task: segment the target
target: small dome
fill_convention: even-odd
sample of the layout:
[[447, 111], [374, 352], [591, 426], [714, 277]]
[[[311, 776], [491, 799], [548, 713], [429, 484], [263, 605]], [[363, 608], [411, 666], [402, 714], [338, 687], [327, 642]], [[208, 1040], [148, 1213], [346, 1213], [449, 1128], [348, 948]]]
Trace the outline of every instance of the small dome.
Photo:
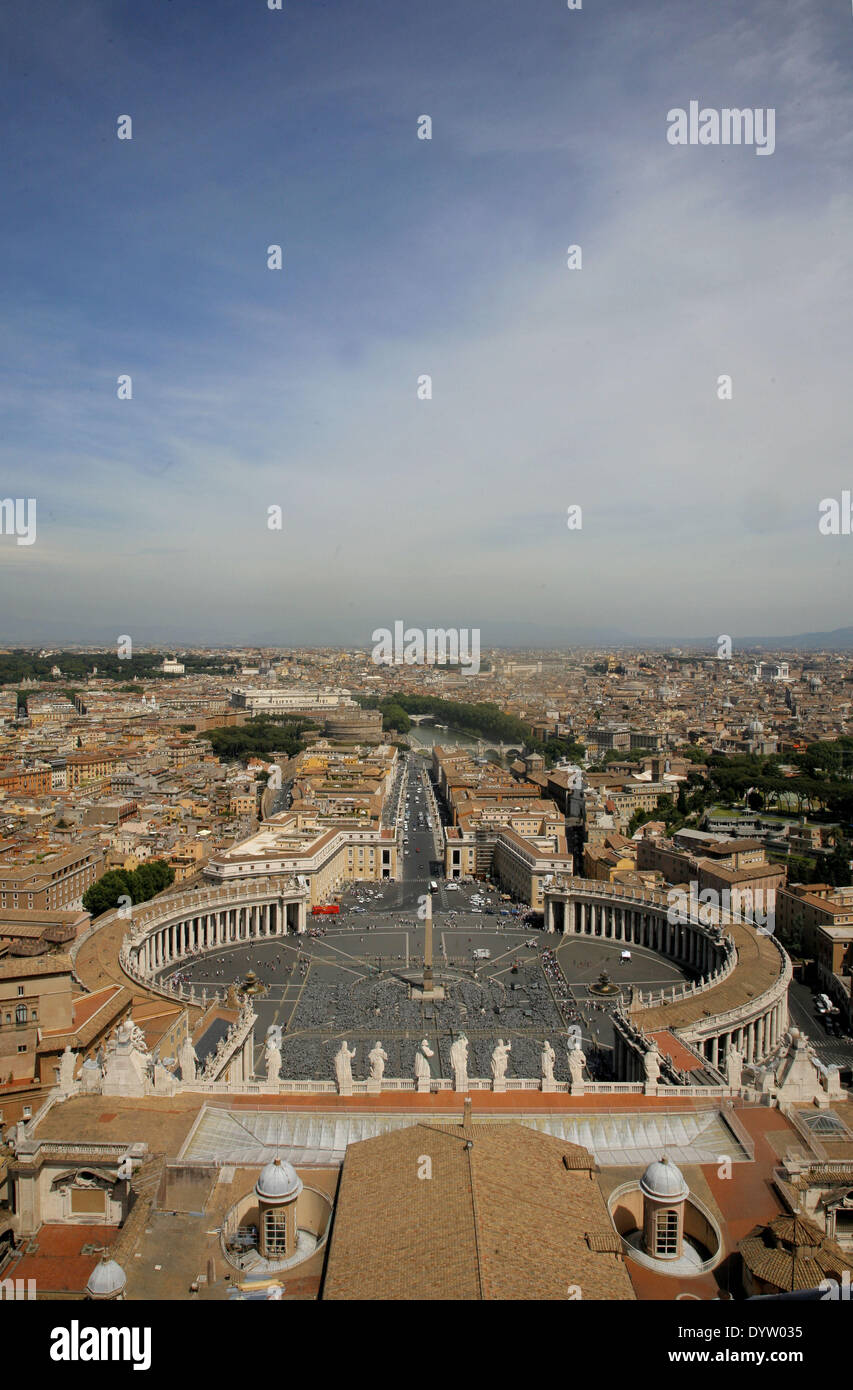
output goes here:
[[680, 1169], [665, 1156], [649, 1165], [639, 1182], [643, 1193], [653, 1198], [676, 1199], [686, 1198], [689, 1190]]
[[298, 1196], [302, 1189], [303, 1184], [292, 1165], [277, 1157], [263, 1168], [255, 1186], [256, 1195], [263, 1200], [278, 1201]]
[[107, 1298], [115, 1296], [122, 1292], [126, 1284], [126, 1276], [120, 1265], [115, 1261], [104, 1256], [92, 1272], [87, 1283], [86, 1290], [91, 1297], [98, 1298]]

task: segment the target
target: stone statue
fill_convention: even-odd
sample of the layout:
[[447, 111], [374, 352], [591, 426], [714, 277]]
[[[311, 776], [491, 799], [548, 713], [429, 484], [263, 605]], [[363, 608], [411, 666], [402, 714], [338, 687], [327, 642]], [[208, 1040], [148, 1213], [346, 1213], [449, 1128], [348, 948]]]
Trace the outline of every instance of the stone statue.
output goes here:
[[542, 1078], [547, 1081], [554, 1081], [555, 1052], [549, 1041], [545, 1040], [540, 1060], [541, 1066]]
[[493, 1080], [498, 1081], [505, 1079], [508, 1062], [508, 1055], [511, 1050], [511, 1043], [504, 1043], [503, 1039], [499, 1038], [498, 1042], [493, 1050], [491, 1060], [491, 1069]]
[[271, 1039], [265, 1053], [266, 1073], [266, 1079], [268, 1083], [273, 1083], [279, 1080], [282, 1063], [282, 1056], [280, 1050], [276, 1045], [274, 1039]]
[[176, 1087], [176, 1077], [160, 1061], [154, 1063], [153, 1074], [153, 1086], [155, 1095], [165, 1095], [170, 1096], [174, 1094]]
[[349, 1050], [347, 1041], [343, 1040], [334, 1060], [335, 1072], [338, 1085], [340, 1090], [352, 1087], [352, 1060], [355, 1056], [356, 1049]]
[[456, 1091], [467, 1089], [468, 1083], [467, 1067], [468, 1063], [468, 1041], [466, 1035], [462, 1034], [454, 1041], [450, 1049], [450, 1059], [454, 1074], [454, 1083]]
[[735, 1090], [740, 1088], [743, 1068], [743, 1055], [736, 1046], [731, 1045], [728, 1050], [726, 1058], [726, 1077], [729, 1087]]
[[424, 1037], [421, 1041], [415, 1055], [414, 1064], [414, 1073], [416, 1080], [430, 1079], [431, 1071], [428, 1059], [434, 1055], [433, 1051], [429, 1046], [428, 1040]]
[[197, 1072], [198, 1058], [192, 1043], [191, 1037], [187, 1036], [181, 1045], [179, 1057], [182, 1081], [191, 1083], [197, 1079]]
[[377, 1040], [375, 1045], [368, 1055], [370, 1078], [374, 1080], [381, 1080], [384, 1074], [385, 1063], [388, 1061], [388, 1055], [383, 1048], [381, 1042]]
[[571, 1082], [574, 1085], [582, 1082], [584, 1069], [586, 1065], [586, 1058], [580, 1046], [578, 1045], [571, 1047], [568, 1051], [568, 1060]]
[[646, 1082], [650, 1084], [656, 1084], [658, 1080], [660, 1072], [660, 1054], [656, 1043], [653, 1042], [651, 1048], [644, 1054], [643, 1063]]
[[71, 1047], [67, 1044], [60, 1059], [59, 1076], [59, 1086], [62, 1091], [69, 1091], [74, 1085], [76, 1062], [76, 1053], [72, 1052]]

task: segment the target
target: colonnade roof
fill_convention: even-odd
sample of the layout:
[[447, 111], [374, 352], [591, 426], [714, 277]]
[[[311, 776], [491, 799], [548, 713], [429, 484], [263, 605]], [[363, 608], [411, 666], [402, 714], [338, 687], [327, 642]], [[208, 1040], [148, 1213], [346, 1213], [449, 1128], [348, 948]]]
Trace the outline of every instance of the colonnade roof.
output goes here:
[[736, 966], [725, 979], [709, 989], [683, 999], [637, 1012], [637, 1016], [646, 1031], [664, 1028], [682, 1029], [705, 1022], [709, 1017], [747, 1006], [772, 988], [779, 980], [784, 968], [783, 957], [768, 935], [760, 935], [752, 925], [732, 923], [726, 930], [734, 941], [738, 957]]

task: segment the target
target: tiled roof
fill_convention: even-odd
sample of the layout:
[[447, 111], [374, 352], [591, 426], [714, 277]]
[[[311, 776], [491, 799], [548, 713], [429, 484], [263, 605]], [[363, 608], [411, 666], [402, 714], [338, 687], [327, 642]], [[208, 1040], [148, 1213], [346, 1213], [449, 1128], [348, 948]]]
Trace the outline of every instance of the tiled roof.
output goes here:
[[827, 1238], [821, 1227], [808, 1217], [797, 1215], [780, 1215], [763, 1228], [747, 1236], [740, 1244], [740, 1254], [753, 1277], [785, 1291], [815, 1289], [828, 1274], [840, 1275], [845, 1271], [853, 1271], [853, 1263], [844, 1254], [836, 1242]]
[[566, 1299], [569, 1286], [580, 1286], [584, 1299], [632, 1299], [634, 1295], [596, 1178], [592, 1158], [584, 1148], [514, 1125], [468, 1123], [460, 1125], [421, 1124], [348, 1146], [343, 1168], [323, 1296], [327, 1299], [421, 1300]]

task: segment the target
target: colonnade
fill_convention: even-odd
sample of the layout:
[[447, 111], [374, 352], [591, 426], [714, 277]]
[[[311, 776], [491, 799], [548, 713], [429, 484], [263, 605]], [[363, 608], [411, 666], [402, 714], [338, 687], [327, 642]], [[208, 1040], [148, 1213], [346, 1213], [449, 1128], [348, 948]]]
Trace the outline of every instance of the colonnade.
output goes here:
[[672, 1026], [661, 1020], [659, 1028], [670, 1026], [714, 1067], [724, 1071], [729, 1050], [736, 1047], [746, 1065], [759, 1063], [776, 1051], [788, 1025], [787, 991], [792, 975], [791, 962], [783, 948], [772, 936], [767, 937], [779, 954], [777, 978], [753, 998], [745, 985], [743, 1004], [715, 1015], [709, 1007], [699, 1022], [678, 1024], [679, 1005], [687, 996], [707, 993], [712, 1004], [714, 988], [737, 971], [738, 959], [734, 940], [725, 934], [725, 921], [719, 928], [707, 926], [697, 919], [678, 920], [679, 914], [672, 914], [667, 896], [655, 892], [631, 894], [591, 880], [578, 880], [545, 892], [545, 929], [566, 935], [612, 941], [627, 948], [634, 946], [650, 948], [691, 971], [697, 977], [695, 983], [676, 987], [668, 1000], [662, 990], [659, 999], [642, 1000], [665, 1010], [669, 1004], [675, 1010]]
[[210, 906], [200, 905], [198, 909], [151, 925], [142, 939], [131, 945], [131, 961], [143, 975], [151, 975], [188, 956], [232, 944], [305, 932], [307, 923], [307, 904], [304, 899], [289, 902], [278, 899]]
[[682, 964], [700, 976], [709, 976], [715, 973], [724, 962], [728, 949], [725, 941], [699, 923], [669, 921], [666, 908], [646, 905], [640, 901], [622, 900], [597, 901], [573, 896], [570, 900], [563, 902], [546, 898], [546, 926], [549, 931], [561, 930], [564, 935], [577, 935], [609, 940], [627, 946], [633, 945], [647, 947]]
[[787, 998], [775, 1001], [757, 1017], [746, 1019], [711, 1036], [693, 1040], [693, 1045], [699, 1049], [711, 1064], [719, 1069], [724, 1069], [729, 1049], [735, 1046], [747, 1064], [759, 1062], [776, 1050], [788, 1025]]

